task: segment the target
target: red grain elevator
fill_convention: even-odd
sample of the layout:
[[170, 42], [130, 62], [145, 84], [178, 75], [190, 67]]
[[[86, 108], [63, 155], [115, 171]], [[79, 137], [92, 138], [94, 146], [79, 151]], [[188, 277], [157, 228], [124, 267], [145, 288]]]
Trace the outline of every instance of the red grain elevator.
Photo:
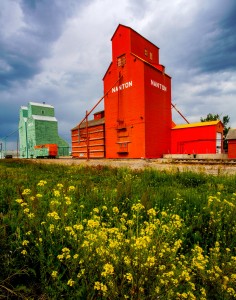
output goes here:
[[112, 43], [112, 61], [103, 79], [104, 85], [105, 129], [106, 151], [106, 158], [158, 158], [171, 151], [171, 126], [172, 122], [171, 111], [171, 77], [166, 74], [164, 66], [159, 64], [159, 48], [131, 28], [123, 25], [119, 25], [111, 39]]

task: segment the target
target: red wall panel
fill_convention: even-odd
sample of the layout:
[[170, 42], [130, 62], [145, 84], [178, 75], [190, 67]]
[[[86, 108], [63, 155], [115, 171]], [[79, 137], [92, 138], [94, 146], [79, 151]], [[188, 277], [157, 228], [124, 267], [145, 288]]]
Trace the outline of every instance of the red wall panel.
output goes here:
[[131, 37], [130, 35], [131, 41], [130, 45], [131, 47], [130, 52], [138, 56], [144, 60], [152, 64], [159, 64], [159, 48], [143, 37], [139, 35], [136, 31], [131, 31]]
[[92, 126], [88, 127], [88, 136], [89, 140], [87, 145], [87, 129], [84, 127], [79, 129], [79, 134], [78, 132], [78, 128], [72, 129], [72, 154], [73, 158], [87, 158], [87, 151], [89, 151], [89, 157], [92, 158], [104, 158], [105, 156], [105, 141], [104, 124], [99, 124], [101, 125]]
[[146, 157], [150, 158], [161, 157], [165, 153], [170, 153], [171, 149], [171, 128], [172, 124], [171, 109], [171, 78], [167, 75], [157, 70], [149, 65], [145, 65], [145, 129]]
[[[106, 158], [116, 158], [121, 157], [138, 158], [143, 157], [145, 153], [144, 151], [145, 147], [144, 140], [144, 99], [143, 72], [143, 63], [131, 55], [126, 54], [126, 64], [122, 67], [117, 67], [114, 63], [104, 77], [104, 93], [116, 82], [117, 78], [122, 75], [122, 78], [105, 98], [105, 104], [106, 120], [105, 124], [106, 132]], [[128, 151], [122, 151], [123, 144], [127, 143]]]
[[194, 127], [173, 129], [171, 130], [172, 134], [172, 140], [171, 153], [174, 154], [212, 154], [216, 153], [216, 133], [219, 132], [223, 133], [223, 127], [216, 125], [206, 126], [198, 126]]
[[231, 159], [236, 159], [236, 140], [228, 140], [228, 158]]
[[125, 53], [130, 53], [130, 47], [131, 49], [130, 42], [131, 44], [130, 37], [130, 30], [127, 30], [127, 27], [123, 26], [118, 26], [118, 27], [111, 40], [112, 40], [112, 59], [113, 63], [116, 63], [117, 57]]

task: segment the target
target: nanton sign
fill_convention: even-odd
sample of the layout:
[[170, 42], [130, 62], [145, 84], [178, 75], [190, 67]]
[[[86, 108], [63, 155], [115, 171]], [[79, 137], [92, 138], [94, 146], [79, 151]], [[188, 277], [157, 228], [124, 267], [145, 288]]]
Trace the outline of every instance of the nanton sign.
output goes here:
[[[127, 82], [126, 82], [112, 88], [112, 93], [113, 93], [129, 88], [133, 86], [133, 82], [132, 80]], [[150, 84], [151, 82], [151, 85], [162, 90], [163, 91], [167, 91], [167, 87], [164, 85], [151, 79]]]

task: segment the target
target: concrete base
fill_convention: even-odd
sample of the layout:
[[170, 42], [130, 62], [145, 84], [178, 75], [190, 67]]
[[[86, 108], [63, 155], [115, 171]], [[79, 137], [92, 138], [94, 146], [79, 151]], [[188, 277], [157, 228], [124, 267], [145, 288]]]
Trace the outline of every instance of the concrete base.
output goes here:
[[205, 159], [207, 160], [212, 159], [212, 160], [216, 159], [221, 160], [228, 159], [228, 155], [226, 154], [165, 154], [164, 153], [163, 158], [168, 159]]

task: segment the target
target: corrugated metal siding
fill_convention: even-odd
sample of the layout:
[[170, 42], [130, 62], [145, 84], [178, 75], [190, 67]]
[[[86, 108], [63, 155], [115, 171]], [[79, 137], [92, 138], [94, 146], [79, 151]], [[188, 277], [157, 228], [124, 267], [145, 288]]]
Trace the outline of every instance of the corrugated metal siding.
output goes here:
[[231, 159], [236, 159], [236, 140], [228, 140], [228, 158]]
[[216, 133], [219, 132], [223, 134], [223, 126], [219, 126], [219, 124], [209, 126], [204, 126], [191, 127], [172, 129], [171, 132], [172, 136], [172, 140], [171, 153], [174, 154], [216, 154]]
[[153, 68], [149, 65], [145, 65], [145, 131], [146, 157], [151, 158], [156, 158], [161, 157], [165, 154], [170, 153], [171, 149], [171, 128], [172, 124], [171, 111], [171, 81], [170, 77], [157, 70]]
[[133, 53], [141, 58], [146, 61], [152, 64], [158, 65], [159, 63], [159, 48], [145, 38], [135, 31], [133, 30], [132, 29], [130, 34], [131, 36], [131, 47], [130, 52]]
[[104, 158], [105, 156], [105, 141], [104, 122], [101, 124], [96, 125], [91, 127], [88, 123], [88, 138], [87, 135], [87, 130], [85, 126], [84, 127], [79, 129], [77, 128], [72, 129], [72, 156], [75, 158], [88, 158], [87, 154], [88, 152], [86, 151], [89, 151], [89, 158]]
[[[144, 99], [143, 70], [143, 63], [137, 60], [133, 61], [134, 57], [127, 54], [125, 66], [118, 68], [116, 64], [113, 64], [108, 73], [104, 79], [104, 91], [109, 89], [121, 74], [123, 77], [110, 93], [105, 98], [106, 126], [106, 158], [117, 158], [121, 157], [138, 158], [143, 157], [145, 153], [144, 134]], [[126, 151], [124, 151], [124, 144], [126, 144]]]

